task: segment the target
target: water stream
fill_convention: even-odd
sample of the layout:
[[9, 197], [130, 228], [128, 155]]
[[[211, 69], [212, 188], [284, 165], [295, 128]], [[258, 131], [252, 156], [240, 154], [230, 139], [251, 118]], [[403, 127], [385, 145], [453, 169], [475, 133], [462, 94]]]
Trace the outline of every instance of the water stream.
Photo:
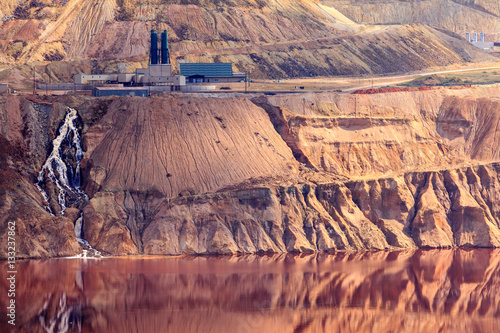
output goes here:
[[[58, 134], [52, 142], [52, 151], [38, 174], [36, 186], [39, 190], [47, 202], [49, 201], [49, 195], [42, 186], [48, 178], [56, 185], [58, 194], [58, 202], [61, 209], [59, 214], [63, 215], [66, 207], [68, 197], [74, 200], [82, 199], [86, 201], [88, 198], [84, 192], [80, 190], [80, 164], [84, 154], [81, 144], [81, 139], [78, 131], [76, 122], [78, 118], [78, 114], [75, 109], [69, 108], [64, 121], [58, 130]], [[46, 210], [53, 214], [52, 208], [49, 202], [45, 208]], [[74, 167], [66, 161], [73, 160]]]
[[[63, 215], [68, 203], [84, 203], [88, 200], [88, 196], [80, 189], [81, 181], [81, 176], [80, 165], [84, 155], [81, 139], [77, 126], [78, 114], [77, 110], [68, 107], [68, 111], [64, 120], [58, 130], [58, 134], [52, 142], [52, 149], [47, 159], [38, 174], [37, 181], [35, 185], [42, 195], [47, 203], [45, 209], [54, 216], [53, 210], [50, 205], [50, 197], [46, 190], [49, 181], [55, 184], [57, 192], [57, 200], [60, 207], [59, 215]], [[84, 249], [81, 255], [86, 258], [90, 250], [92, 255], [100, 256], [100, 253], [91, 247], [89, 243], [83, 238], [82, 234], [83, 212], [75, 222], [75, 226], [74, 230], [78, 241]]]

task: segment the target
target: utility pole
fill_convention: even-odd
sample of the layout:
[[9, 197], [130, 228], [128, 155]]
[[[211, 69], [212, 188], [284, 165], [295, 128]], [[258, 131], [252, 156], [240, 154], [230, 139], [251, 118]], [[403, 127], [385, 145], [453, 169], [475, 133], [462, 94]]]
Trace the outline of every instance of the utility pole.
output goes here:
[[355, 117], [357, 114], [357, 93], [355, 96], [355, 109], [354, 107], [355, 111]]
[[36, 75], [35, 66], [33, 66], [33, 94], [36, 95]]

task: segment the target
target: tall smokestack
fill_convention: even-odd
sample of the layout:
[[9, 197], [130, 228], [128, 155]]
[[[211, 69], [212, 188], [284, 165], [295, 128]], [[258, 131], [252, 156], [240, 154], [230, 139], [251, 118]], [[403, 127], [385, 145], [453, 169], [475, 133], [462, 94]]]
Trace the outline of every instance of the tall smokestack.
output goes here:
[[486, 33], [482, 32], [480, 34], [480, 40], [481, 42], [485, 42], [485, 34]]
[[158, 64], [158, 38], [157, 33], [153, 30], [151, 30], [151, 41], [150, 54], [151, 64]]
[[164, 64], [170, 64], [170, 60], [168, 46], [168, 37], [167, 30], [163, 30], [165, 31], [161, 33], [161, 63]]
[[477, 32], [474, 32], [473, 35], [473, 40], [471, 41], [476, 42], [477, 42]]
[[466, 40], [469, 42], [471, 42], [470, 35], [470, 33], [466, 33]]

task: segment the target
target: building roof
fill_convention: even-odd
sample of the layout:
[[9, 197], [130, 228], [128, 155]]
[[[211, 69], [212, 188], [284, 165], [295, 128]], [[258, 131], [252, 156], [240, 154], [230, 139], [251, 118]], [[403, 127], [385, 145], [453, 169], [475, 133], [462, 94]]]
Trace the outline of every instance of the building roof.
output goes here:
[[129, 91], [146, 90], [147, 92], [148, 88], [149, 87], [96, 87], [93, 89], [102, 90], [114, 90]]
[[232, 67], [232, 63], [180, 63], [180, 69], [181, 75], [188, 77], [191, 76], [217, 77], [227, 77], [233, 76]]

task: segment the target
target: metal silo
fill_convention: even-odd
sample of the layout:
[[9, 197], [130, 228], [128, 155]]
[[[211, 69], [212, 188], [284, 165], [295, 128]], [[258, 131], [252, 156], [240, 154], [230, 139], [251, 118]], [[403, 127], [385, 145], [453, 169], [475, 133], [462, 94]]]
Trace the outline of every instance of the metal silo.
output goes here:
[[170, 64], [169, 52], [168, 47], [168, 37], [167, 30], [164, 30], [161, 35], [161, 63], [164, 64]]
[[151, 30], [151, 43], [150, 54], [151, 64], [158, 64], [158, 38], [157, 33], [153, 30]]

